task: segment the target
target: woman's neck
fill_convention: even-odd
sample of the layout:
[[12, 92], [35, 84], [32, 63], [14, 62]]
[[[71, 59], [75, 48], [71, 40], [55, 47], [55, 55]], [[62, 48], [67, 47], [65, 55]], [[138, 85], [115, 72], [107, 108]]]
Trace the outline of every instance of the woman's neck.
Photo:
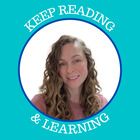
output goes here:
[[74, 103], [80, 103], [80, 98], [81, 88], [77, 88], [73, 89], [72, 88], [68, 88], [68, 90], [70, 94], [70, 99], [69, 100]]

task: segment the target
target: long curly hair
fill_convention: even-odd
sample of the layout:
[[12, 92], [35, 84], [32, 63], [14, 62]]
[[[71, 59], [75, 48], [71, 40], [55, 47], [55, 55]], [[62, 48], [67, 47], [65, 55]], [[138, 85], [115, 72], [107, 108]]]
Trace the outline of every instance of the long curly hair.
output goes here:
[[59, 68], [59, 59], [61, 54], [61, 50], [64, 45], [77, 42], [79, 44], [83, 51], [86, 57], [87, 61], [88, 75], [85, 81], [84, 81], [80, 95], [80, 104], [83, 110], [83, 113], [85, 117], [89, 116], [97, 112], [99, 109], [101, 105], [100, 98], [99, 100], [98, 92], [100, 92], [100, 86], [97, 80], [97, 72], [95, 69], [95, 62], [91, 55], [91, 53], [90, 49], [88, 49], [83, 41], [75, 37], [74, 37], [67, 35], [63, 35], [52, 45], [52, 49], [47, 58], [45, 67], [43, 83], [40, 88], [40, 90], [44, 95], [45, 93], [45, 101], [47, 109], [47, 114], [53, 117], [65, 120], [71, 120], [72, 116], [72, 112], [70, 108], [68, 97], [69, 92], [68, 91], [65, 87], [63, 81], [58, 72]]

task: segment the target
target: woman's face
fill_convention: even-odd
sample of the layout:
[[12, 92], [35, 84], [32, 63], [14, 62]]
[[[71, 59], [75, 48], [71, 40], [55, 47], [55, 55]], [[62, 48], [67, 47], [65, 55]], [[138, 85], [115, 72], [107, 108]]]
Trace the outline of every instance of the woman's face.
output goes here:
[[83, 52], [82, 48], [75, 44], [70, 43], [65, 45], [62, 48], [60, 57], [59, 62], [59, 74], [63, 80], [63, 81], [66, 86], [67, 87], [71, 89], [76, 89], [80, 88], [83, 83], [84, 82], [86, 78], [88, 73], [87, 64], [87, 60], [85, 54]]

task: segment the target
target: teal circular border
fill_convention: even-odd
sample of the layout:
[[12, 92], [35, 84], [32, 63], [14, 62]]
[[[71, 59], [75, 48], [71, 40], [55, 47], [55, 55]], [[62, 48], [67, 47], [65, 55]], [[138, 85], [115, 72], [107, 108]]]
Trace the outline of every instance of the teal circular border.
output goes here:
[[[88, 21], [82, 19], [74, 18], [62, 18], [64, 19], [60, 19], [49, 22], [46, 24], [42, 26], [33, 33], [26, 42], [20, 54], [19, 60], [18, 63], [18, 76], [20, 85], [22, 90], [24, 94], [24, 95], [30, 104], [38, 111], [42, 114], [48, 117], [49, 118], [59, 121], [64, 122], [77, 122], [85, 120], [90, 118], [98, 114], [103, 110], [111, 103], [115, 96], [119, 88], [122, 76], [122, 64], [119, 52], [114, 42], [113, 41], [105, 31], [96, 25]], [[110, 40], [114, 46], [117, 53], [119, 59], [120, 69], [120, 75], [118, 84], [114, 94], [108, 103], [100, 110], [96, 113], [90, 116], [83, 119], [75, 120], [64, 120], [56, 118], [53, 117], [46, 114], [41, 111], [34, 105], [33, 105], [26, 94], [26, 92], [25, 92], [23, 87], [22, 84], [20, 76], [20, 63], [22, 55], [26, 46], [32, 37], [40, 30], [46, 26], [55, 22], [63, 21], [64, 20], [76, 20], [80, 21], [85, 22], [92, 25], [93, 26], [94, 26], [104, 33]]]

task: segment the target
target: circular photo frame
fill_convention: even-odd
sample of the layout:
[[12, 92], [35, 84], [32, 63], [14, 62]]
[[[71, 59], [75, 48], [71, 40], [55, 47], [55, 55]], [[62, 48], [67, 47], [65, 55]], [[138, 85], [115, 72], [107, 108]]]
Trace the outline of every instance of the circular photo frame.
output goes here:
[[[95, 62], [95, 67], [98, 73], [97, 78], [102, 89], [100, 93], [102, 95], [106, 98], [108, 102], [108, 105], [115, 95], [118, 89], [120, 83], [121, 75], [121, 62], [120, 58], [119, 53], [115, 45], [109, 36], [102, 30], [96, 26], [89, 22], [81, 20], [71, 19], [64, 19], [66, 20], [61, 20], [52, 22], [42, 27], [38, 30], [29, 38], [24, 47], [21, 53], [21, 55], [19, 61], [19, 78], [21, 86], [25, 94], [25, 95], [30, 102], [35, 95], [39, 93], [39, 88], [42, 84], [43, 80], [43, 76], [45, 68], [46, 59], [51, 50], [51, 48], [52, 44], [58, 40], [62, 35], [68, 35], [73, 36], [79, 38], [85, 42], [86, 46], [90, 49], [92, 53], [92, 57], [94, 58]], [[34, 107], [40, 111], [36, 106], [32, 104]]]

